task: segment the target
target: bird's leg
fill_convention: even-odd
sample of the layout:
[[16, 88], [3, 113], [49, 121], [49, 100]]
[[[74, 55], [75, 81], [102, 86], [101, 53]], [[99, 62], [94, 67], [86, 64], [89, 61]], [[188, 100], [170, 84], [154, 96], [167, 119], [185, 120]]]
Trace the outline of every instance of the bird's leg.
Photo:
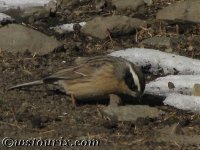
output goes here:
[[75, 110], [76, 107], [76, 100], [73, 94], [71, 94], [72, 106]]
[[112, 94], [109, 95], [110, 101], [109, 106], [113, 106], [111, 107], [116, 106], [117, 106], [121, 104], [121, 99], [118, 95]]

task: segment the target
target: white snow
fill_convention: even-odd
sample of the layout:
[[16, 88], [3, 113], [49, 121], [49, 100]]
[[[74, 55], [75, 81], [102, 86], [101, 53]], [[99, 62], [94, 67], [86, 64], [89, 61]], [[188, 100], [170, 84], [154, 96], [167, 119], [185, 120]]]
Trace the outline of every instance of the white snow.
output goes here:
[[8, 20], [11, 21], [15, 20], [12, 18], [12, 17], [7, 15], [3, 13], [0, 13], [0, 22]]
[[[0, 12], [2, 12], [11, 8], [23, 8], [28, 7], [41, 6], [45, 6], [43, 5], [48, 4], [51, 0], [0, 0]], [[53, 0], [53, 2], [54, 1], [55, 1], [57, 0]]]
[[[165, 77], [162, 77], [158, 78], [153, 81], [150, 82], [146, 84], [145, 93], [148, 94], [163, 96], [168, 96], [169, 94], [176, 93], [180, 93], [186, 95], [191, 95], [194, 84], [200, 83], [200, 75], [169, 75]], [[168, 82], [172, 82], [173, 83], [175, 87], [170, 89], [168, 86]]]
[[177, 94], [170, 94], [172, 95], [168, 95], [166, 99], [164, 100], [164, 104], [167, 105], [169, 105], [175, 107], [179, 109], [185, 110], [197, 113], [200, 113], [200, 97], [196, 96], [192, 96]]
[[141, 48], [128, 48], [128, 49], [116, 51], [108, 55], [110, 55], [124, 58], [140, 66], [149, 66], [151, 67], [149, 71], [153, 74], [157, 75], [161, 73], [159, 72], [163, 72], [164, 75], [169, 74], [183, 74], [187, 75], [196, 74], [200, 74], [200, 60], [197, 60], [190, 58], [173, 54], [162, 52], [158, 50]]
[[[49, 28], [51, 29], [55, 29], [54, 30], [59, 33], [63, 33], [67, 31], [69, 32], [73, 32], [75, 30], [73, 28], [74, 24], [77, 24], [75, 23], [71, 23], [69, 24], [65, 24], [54, 27]], [[87, 23], [85, 22], [80, 22], [79, 25], [81, 26], [83, 26]]]
[[145, 93], [155, 95], [161, 96], [165, 96], [164, 104], [169, 105], [175, 107], [179, 109], [186, 110], [198, 113], [200, 113], [200, 97], [196, 96], [191, 96], [194, 84], [200, 84], [200, 60], [197, 60], [190, 58], [173, 54], [162, 52], [158, 50], [141, 48], [128, 48], [128, 49], [116, 51], [108, 55], [124, 58], [134, 63], [139, 66], [148, 67], [150, 72], [155, 75], [160, 75], [160, 71], [162, 75], [168, 75], [168, 76], [157, 78], [157, 79], [146, 84]]

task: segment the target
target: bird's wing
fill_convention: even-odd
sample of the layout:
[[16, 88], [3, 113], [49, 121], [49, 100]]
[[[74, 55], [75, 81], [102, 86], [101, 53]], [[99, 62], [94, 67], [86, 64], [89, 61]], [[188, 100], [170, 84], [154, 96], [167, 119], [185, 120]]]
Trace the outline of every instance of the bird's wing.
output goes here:
[[[22, 84], [17, 85], [9, 88], [10, 90], [13, 89], [22, 87], [29, 86], [37, 85], [45, 83], [53, 83], [59, 80], [69, 80], [80, 79], [85, 78], [86, 80], [84, 81], [90, 81], [91, 77], [96, 75], [97, 73], [100, 77], [105, 71], [113, 71], [114, 67], [113, 64], [114, 64], [112, 59], [114, 58], [108, 56], [104, 57], [100, 57], [96, 56], [98, 57], [87, 58], [80, 62], [75, 65], [76, 66], [69, 67], [51, 75], [50, 76], [37, 81], [30, 82]], [[118, 65], [118, 68], [120, 68], [120, 65]], [[120, 77], [122, 76], [121, 74]]]
[[106, 66], [103, 65], [106, 63], [98, 62], [93, 62], [87, 61], [89, 62], [86, 62], [77, 66], [66, 69], [64, 69], [55, 73], [50, 76], [43, 79], [43, 80], [45, 83], [49, 83], [54, 82], [60, 80], [72, 80], [80, 78], [88, 78], [88, 79], [97, 72], [101, 70], [101, 69]]

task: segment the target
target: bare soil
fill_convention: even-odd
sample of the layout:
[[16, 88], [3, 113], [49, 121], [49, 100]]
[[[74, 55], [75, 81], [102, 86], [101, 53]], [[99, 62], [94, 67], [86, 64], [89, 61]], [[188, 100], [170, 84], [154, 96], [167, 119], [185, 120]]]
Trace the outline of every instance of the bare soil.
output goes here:
[[[135, 34], [109, 39], [102, 41], [85, 37], [78, 32], [59, 35], [46, 28], [63, 22], [62, 19], [66, 17], [63, 12], [46, 18], [42, 18], [36, 23], [30, 25], [49, 35], [55, 35], [58, 40], [64, 40], [65, 46], [48, 55], [42, 56], [33, 56], [28, 52], [24, 53], [14, 54], [4, 51], [0, 51], [0, 132], [1, 138], [6, 137], [11, 137], [15, 139], [27, 139], [35, 137], [50, 138], [54, 139], [62, 137], [70, 140], [81, 139], [97, 139], [101, 142], [99, 148], [110, 149], [113, 147], [121, 149], [198, 149], [199, 145], [197, 141], [188, 142], [181, 139], [182, 136], [189, 138], [200, 134], [200, 117], [199, 115], [175, 109], [168, 106], [158, 105], [153, 105], [164, 112], [157, 118], [139, 118], [134, 122], [118, 122], [102, 116], [100, 109], [107, 106], [107, 104], [102, 104], [98, 102], [94, 103], [78, 103], [76, 110], [72, 109], [72, 104], [70, 98], [58, 90], [55, 86], [49, 85], [44, 85], [22, 90], [7, 91], [6, 89], [11, 86], [16, 84], [39, 79], [68, 66], [73, 63], [74, 59], [79, 56], [86, 56], [103, 55], [109, 53], [111, 49], [118, 49], [135, 46], [138, 47], [139, 42], [151, 36], [158, 35], [166, 35], [172, 37], [179, 35], [183, 36], [183, 41], [178, 41], [174, 48], [178, 54], [199, 59], [200, 57], [197, 50], [192, 51], [186, 51], [190, 43], [186, 41], [192, 34], [199, 35], [199, 25], [191, 25], [185, 26], [179, 23], [180, 28], [180, 32], [176, 33], [176, 24], [163, 23], [158, 21], [152, 21], [149, 25], [147, 29], [142, 29], [137, 32], [138, 41], [135, 41]], [[106, 8], [101, 13], [95, 12], [95, 8], [91, 7], [94, 1], [88, 1], [88, 3], [83, 3], [82, 6], [74, 6], [74, 10], [88, 10], [80, 16], [68, 16], [68, 22], [80, 21], [84, 21], [99, 15], [104, 15], [108, 13], [112, 13], [112, 11]], [[157, 11], [162, 8], [168, 5], [169, 1], [174, 4], [175, 0], [155, 0], [152, 6], [146, 6], [132, 16], [149, 20], [153, 20]], [[46, 149], [43, 147], [28, 147], [31, 149]], [[64, 149], [64, 147], [54, 147], [54, 149]], [[129, 12], [116, 12], [120, 14]], [[21, 147], [21, 149], [26, 149], [26, 147]], [[179, 140], [171, 140], [175, 138]]]

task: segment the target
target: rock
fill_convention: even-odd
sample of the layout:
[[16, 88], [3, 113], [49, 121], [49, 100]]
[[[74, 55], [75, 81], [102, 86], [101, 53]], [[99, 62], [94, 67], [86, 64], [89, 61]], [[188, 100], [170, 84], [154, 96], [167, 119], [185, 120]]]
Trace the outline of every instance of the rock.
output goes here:
[[102, 9], [105, 5], [106, 4], [106, 0], [95, 0], [95, 6], [97, 10]]
[[194, 84], [192, 92], [193, 97], [194, 96], [200, 96], [200, 84]]
[[13, 21], [15, 20], [10, 16], [7, 15], [3, 13], [0, 13], [0, 22]]
[[161, 37], [155, 36], [144, 40], [139, 44], [141, 45], [145, 45], [157, 47], [167, 47], [167, 48], [171, 47], [171, 38], [169, 37], [163, 37], [165, 36]]
[[152, 118], [160, 116], [159, 115], [159, 110], [156, 108], [151, 107], [143, 105], [127, 105], [125, 106], [113, 107], [109, 106], [104, 108], [101, 110], [103, 114], [104, 115], [110, 117], [112, 119], [116, 119], [118, 121], [134, 121], [138, 119], [136, 118], [143, 118], [148, 117]]
[[62, 44], [58, 41], [57, 40], [46, 35], [30, 28], [20, 25], [15, 24], [11, 24], [0, 28], [0, 35], [5, 35], [0, 37], [0, 45], [1, 49], [10, 51], [15, 53], [18, 52], [23, 52], [27, 50], [28, 50], [33, 54], [37, 54], [42, 55], [47, 54], [51, 52], [55, 49], [62, 46]]
[[112, 36], [123, 35], [133, 32], [136, 29], [140, 28], [140, 26], [146, 26], [146, 22], [142, 20], [134, 18], [130, 18], [126, 16], [123, 16], [117, 15], [115, 16], [101, 17], [97, 17], [90, 21], [88, 21], [86, 25], [82, 27], [81, 32], [87, 35], [101, 39], [105, 39], [111, 34]]
[[154, 3], [153, 2], [152, 0], [144, 0], [144, 2], [148, 5], [146, 6], [150, 6]]
[[31, 8], [27, 8], [23, 10], [23, 12], [20, 17], [25, 17], [23, 18], [28, 17], [32, 17], [40, 19], [38, 18], [44, 18], [49, 16], [50, 10], [45, 9], [42, 7], [33, 7]]
[[174, 89], [175, 87], [174, 83], [172, 82], [168, 82], [168, 88], [170, 89]]
[[80, 0], [62, 0], [61, 7], [61, 9], [72, 9], [76, 4], [77, 6], [80, 2]]
[[56, 13], [58, 4], [57, 3], [56, 1], [51, 0], [46, 6], [45, 4], [45, 9], [50, 13]]
[[8, 15], [9, 15], [17, 20], [19, 18], [26, 18], [30, 17], [35, 19], [34, 20], [40, 19], [41, 18], [45, 18], [49, 16], [51, 12], [52, 13], [56, 13], [57, 9], [57, 4], [58, 6], [57, 2], [53, 1], [49, 1], [49, 3], [47, 3], [47, 4], [43, 6], [44, 5], [40, 6], [34, 5], [30, 7], [18, 8], [10, 8], [7, 10], [3, 12]]
[[174, 4], [164, 8], [157, 13], [156, 18], [159, 19], [174, 21], [175, 20], [180, 20], [194, 22], [199, 23], [200, 21], [200, 15], [199, 17], [200, 11], [200, 1], [198, 0], [188, 0], [186, 1], [181, 1], [177, 2]]
[[109, 97], [110, 97], [110, 101], [109, 105], [112, 107], [116, 107], [115, 106], [117, 107], [121, 102], [121, 98], [118, 96], [114, 94], [110, 94]]
[[135, 1], [131, 0], [112, 0], [112, 4], [116, 7], [117, 10], [127, 10], [125, 9], [135, 10], [133, 11], [137, 10], [138, 7], [144, 5], [144, 0], [133, 0]]

